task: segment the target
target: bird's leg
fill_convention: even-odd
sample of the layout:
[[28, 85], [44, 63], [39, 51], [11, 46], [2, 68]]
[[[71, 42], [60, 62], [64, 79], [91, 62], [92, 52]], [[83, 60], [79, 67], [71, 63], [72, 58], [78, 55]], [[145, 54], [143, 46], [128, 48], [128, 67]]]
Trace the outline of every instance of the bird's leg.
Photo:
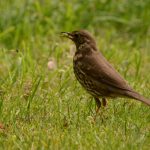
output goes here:
[[97, 106], [96, 113], [94, 117], [94, 121], [96, 121], [97, 114], [99, 113], [99, 110], [101, 106], [101, 101], [97, 98], [96, 97], [94, 98]]
[[99, 99], [97, 98], [95, 98], [95, 101], [97, 106], [96, 115], [98, 113], [101, 106], [101, 103]]
[[102, 98], [102, 105], [105, 107], [107, 105], [107, 101], [106, 98]]

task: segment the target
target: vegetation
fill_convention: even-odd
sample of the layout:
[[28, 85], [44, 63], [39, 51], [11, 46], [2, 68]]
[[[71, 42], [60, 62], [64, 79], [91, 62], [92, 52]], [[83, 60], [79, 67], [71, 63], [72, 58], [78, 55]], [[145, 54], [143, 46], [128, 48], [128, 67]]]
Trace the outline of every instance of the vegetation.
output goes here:
[[[1, 0], [0, 3], [0, 149], [97, 149], [121, 149], [148, 150], [150, 146], [150, 111], [149, 107], [139, 102], [133, 100], [120, 98], [109, 100], [107, 108], [102, 108], [95, 121], [94, 120], [96, 106], [94, 101], [84, 90], [75, 79], [72, 68], [72, 57], [74, 53], [73, 43], [66, 39], [62, 39], [59, 35], [59, 31], [70, 31], [80, 29], [87, 29], [95, 36], [99, 48], [104, 55], [126, 79], [130, 84], [135, 89], [143, 95], [150, 98], [150, 4], [150, 0], [136, 0], [132, 1], [128, 0], [92, 0], [71, 0], [34, 0]], [[48, 69], [47, 64], [50, 60], [57, 66]]]

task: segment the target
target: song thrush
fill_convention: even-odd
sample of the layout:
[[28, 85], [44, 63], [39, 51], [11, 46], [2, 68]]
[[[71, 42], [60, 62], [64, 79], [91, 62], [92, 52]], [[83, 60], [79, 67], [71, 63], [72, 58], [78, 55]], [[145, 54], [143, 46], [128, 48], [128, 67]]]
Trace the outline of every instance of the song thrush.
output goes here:
[[150, 106], [150, 100], [144, 97], [132, 89], [116, 70], [113, 67], [104, 57], [98, 50], [94, 39], [90, 34], [90, 33], [84, 30], [79, 30], [81, 31], [66, 32], [62, 32], [63, 36], [65, 36], [70, 39], [75, 43], [76, 47], [76, 51], [73, 60], [73, 66], [75, 75], [77, 79], [80, 83], [87, 91], [89, 93], [94, 97], [99, 110], [101, 103], [99, 99], [100, 98], [102, 98], [102, 103], [105, 107], [106, 103], [106, 98], [125, 97], [135, 99], [144, 103]]

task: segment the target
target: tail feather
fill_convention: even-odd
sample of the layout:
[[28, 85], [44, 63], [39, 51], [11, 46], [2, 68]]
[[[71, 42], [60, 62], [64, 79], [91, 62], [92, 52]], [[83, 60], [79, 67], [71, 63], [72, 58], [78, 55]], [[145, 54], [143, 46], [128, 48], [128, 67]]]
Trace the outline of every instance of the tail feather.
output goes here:
[[138, 93], [133, 91], [133, 92], [128, 91], [127, 94], [128, 97], [135, 99], [144, 103], [148, 105], [149, 107], [150, 105], [150, 99], [148, 99]]

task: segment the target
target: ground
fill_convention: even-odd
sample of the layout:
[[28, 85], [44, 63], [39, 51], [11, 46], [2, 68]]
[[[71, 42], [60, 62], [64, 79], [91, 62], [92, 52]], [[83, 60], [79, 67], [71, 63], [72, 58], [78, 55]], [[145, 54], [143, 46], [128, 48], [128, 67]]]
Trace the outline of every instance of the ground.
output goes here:
[[134, 89], [146, 97], [150, 97], [150, 20], [150, 13], [149, 0], [142, 1], [138, 0], [133, 1], [127, 0], [114, 1], [108, 0], [81, 1], [77, 0], [69, 1], [66, 0], [62, 1], [57, 0], [53, 1], [15, 0], [0, 1], [0, 149], [92, 149], [121, 149], [148, 150], [150, 146], [150, 108], [139, 102], [125, 98], [109, 99], [107, 108], [101, 108], [99, 115], [94, 121], [96, 106], [93, 98], [88, 95], [76, 80], [72, 68], [72, 58], [74, 54], [75, 48], [72, 42], [66, 39], [62, 39], [58, 34], [62, 31], [70, 31], [80, 29], [85, 29], [92, 33], [96, 40], [99, 49]]

